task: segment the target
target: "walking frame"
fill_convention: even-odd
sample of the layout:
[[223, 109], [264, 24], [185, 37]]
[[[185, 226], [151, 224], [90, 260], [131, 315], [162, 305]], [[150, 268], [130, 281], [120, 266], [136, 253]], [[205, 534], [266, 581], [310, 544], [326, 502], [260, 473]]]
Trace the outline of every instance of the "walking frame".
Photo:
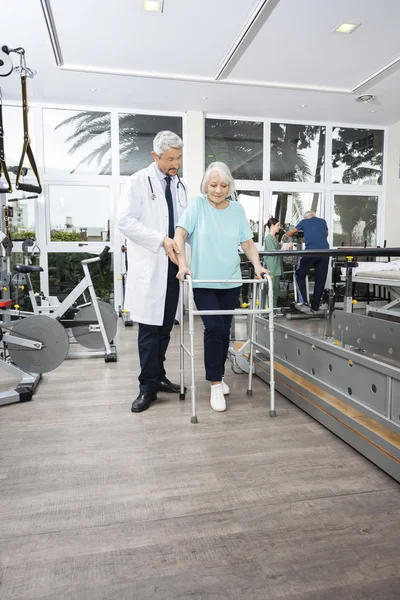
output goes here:
[[[196, 410], [195, 362], [194, 355], [194, 316], [200, 315], [233, 315], [244, 314], [250, 316], [250, 329], [249, 338], [244, 346], [249, 346], [249, 369], [247, 395], [252, 396], [252, 381], [255, 370], [254, 359], [254, 350], [259, 350], [269, 356], [270, 374], [270, 402], [269, 417], [276, 417], [275, 402], [274, 356], [274, 326], [272, 278], [265, 273], [264, 279], [213, 280], [192, 280], [190, 275], [185, 275], [185, 281], [180, 283], [181, 298], [183, 299], [184, 285], [188, 284], [188, 304], [190, 349], [185, 346], [184, 332], [184, 304], [182, 299], [180, 311], [180, 400], [185, 400], [184, 373], [184, 358], [186, 353], [189, 357], [191, 362], [191, 423], [196, 424], [198, 420]], [[212, 283], [235, 283], [239, 286], [244, 283], [253, 284], [253, 295], [250, 309], [220, 310], [194, 310], [193, 283], [207, 284]], [[270, 348], [266, 348], [255, 341], [255, 316], [269, 314], [269, 326]], [[268, 307], [260, 308], [261, 304], [258, 298], [261, 284], [268, 284]]]

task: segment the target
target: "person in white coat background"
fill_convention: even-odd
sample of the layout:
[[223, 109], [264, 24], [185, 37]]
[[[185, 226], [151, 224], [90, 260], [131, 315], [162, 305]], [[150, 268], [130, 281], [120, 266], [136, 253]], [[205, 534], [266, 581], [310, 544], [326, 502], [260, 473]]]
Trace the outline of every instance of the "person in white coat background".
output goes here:
[[180, 387], [167, 379], [164, 366], [165, 356], [170, 339], [170, 333], [174, 323], [179, 297], [179, 282], [176, 277], [178, 270], [177, 254], [179, 251], [174, 240], [175, 225], [187, 205], [187, 195], [185, 186], [178, 175], [178, 171], [181, 164], [183, 143], [180, 137], [169, 131], [160, 131], [154, 139], [152, 156], [155, 161], [148, 167], [139, 171], [131, 176], [129, 185], [121, 197], [117, 212], [118, 229], [127, 237], [127, 254], [129, 267], [125, 300], [125, 308], [130, 312], [132, 320], [139, 324], [138, 345], [141, 371], [139, 377], [139, 396], [132, 402], [131, 412], [141, 412], [149, 408], [150, 404], [157, 399], [157, 392], [179, 393]]

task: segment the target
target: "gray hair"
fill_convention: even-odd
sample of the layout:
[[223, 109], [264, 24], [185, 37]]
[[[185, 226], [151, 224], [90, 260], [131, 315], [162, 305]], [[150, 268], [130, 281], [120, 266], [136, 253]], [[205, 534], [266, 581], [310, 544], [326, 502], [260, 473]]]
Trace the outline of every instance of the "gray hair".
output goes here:
[[204, 174], [203, 178], [201, 182], [200, 189], [202, 194], [206, 194], [208, 182], [210, 178], [211, 173], [215, 171], [219, 174], [222, 180], [229, 185], [228, 196], [232, 197], [235, 193], [235, 185], [233, 177], [229, 168], [225, 163], [221, 162], [212, 162], [207, 168]]
[[153, 141], [153, 151], [160, 157], [164, 151], [172, 149], [181, 149], [183, 146], [183, 142], [181, 138], [176, 134], [167, 130], [157, 133]]
[[311, 211], [306, 211], [304, 215], [304, 217], [305, 219], [310, 218], [316, 216], [314, 211], [309, 210]]

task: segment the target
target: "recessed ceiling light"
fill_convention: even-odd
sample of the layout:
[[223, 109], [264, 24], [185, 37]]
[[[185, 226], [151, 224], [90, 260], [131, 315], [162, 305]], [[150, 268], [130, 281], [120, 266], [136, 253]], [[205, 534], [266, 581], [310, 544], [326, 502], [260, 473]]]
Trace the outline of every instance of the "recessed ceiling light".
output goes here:
[[342, 23], [334, 29], [335, 32], [342, 33], [350, 34], [350, 33], [354, 32], [354, 30], [360, 26], [360, 22], [359, 24], [346, 23]]
[[209, 98], [206, 96], [202, 96], [201, 98], [202, 100], [206, 100]]
[[370, 94], [364, 94], [366, 95], [362, 95], [356, 98], [356, 102], [361, 103], [368, 103], [375, 99], [375, 96]]
[[302, 104], [301, 103], [300, 108], [305, 108], [308, 106], [306, 104]]
[[96, 92], [97, 90], [97, 88], [90, 88], [89, 91], [92, 92]]
[[163, 10], [163, 5], [164, 1], [162, 0], [144, 0], [144, 10], [148, 11], [157, 12], [162, 12]]
[[373, 109], [368, 112], [372, 113], [376, 113], [378, 111], [374, 109]]

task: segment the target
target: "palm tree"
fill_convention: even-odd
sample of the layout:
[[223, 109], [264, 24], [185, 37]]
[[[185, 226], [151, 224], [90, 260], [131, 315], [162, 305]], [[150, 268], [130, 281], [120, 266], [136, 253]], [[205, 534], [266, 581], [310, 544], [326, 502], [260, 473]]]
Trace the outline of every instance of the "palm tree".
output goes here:
[[[130, 175], [148, 165], [152, 147], [153, 140], [158, 131], [165, 129], [169, 129], [182, 136], [182, 119], [178, 117], [126, 114], [119, 114], [119, 123], [120, 175]], [[99, 168], [99, 175], [110, 175], [112, 162], [111, 155], [111, 114], [106, 112], [84, 111], [76, 114], [60, 123], [55, 129], [74, 126], [74, 132], [66, 138], [65, 143], [72, 143], [67, 154], [72, 155], [79, 149], [95, 140], [99, 140], [99, 145], [77, 164], [70, 173], [74, 173], [81, 165], [90, 165], [94, 160]]]

